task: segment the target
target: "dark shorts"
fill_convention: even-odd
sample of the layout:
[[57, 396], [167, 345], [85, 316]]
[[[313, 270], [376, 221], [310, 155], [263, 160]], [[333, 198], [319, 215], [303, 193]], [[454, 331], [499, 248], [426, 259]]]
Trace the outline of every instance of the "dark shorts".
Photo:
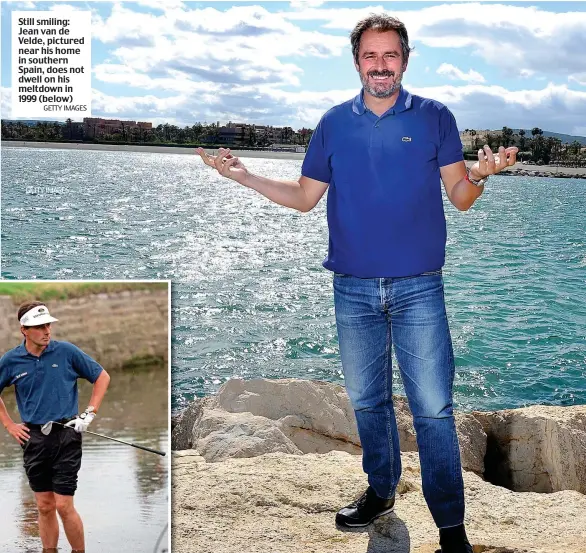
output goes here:
[[51, 432], [48, 436], [42, 435], [39, 425], [27, 425], [30, 430], [30, 439], [22, 446], [24, 454], [24, 466], [31, 489], [35, 492], [45, 492], [52, 491], [60, 495], [73, 496], [77, 487], [77, 476], [81, 465], [82, 451], [82, 435], [69, 428], [53, 425]]

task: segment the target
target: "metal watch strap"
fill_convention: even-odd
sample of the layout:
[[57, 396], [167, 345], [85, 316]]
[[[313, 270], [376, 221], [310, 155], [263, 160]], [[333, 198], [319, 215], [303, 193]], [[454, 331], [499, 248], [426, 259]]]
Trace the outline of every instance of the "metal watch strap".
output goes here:
[[466, 179], [472, 184], [477, 187], [482, 186], [487, 182], [488, 178], [488, 176], [486, 176], [478, 180], [472, 179], [470, 176], [470, 170], [467, 166], [466, 169]]
[[84, 419], [88, 414], [93, 413], [95, 417], [95, 415], [98, 413], [94, 410], [96, 409], [92, 406], [88, 406], [86, 409], [79, 417], [80, 418]]

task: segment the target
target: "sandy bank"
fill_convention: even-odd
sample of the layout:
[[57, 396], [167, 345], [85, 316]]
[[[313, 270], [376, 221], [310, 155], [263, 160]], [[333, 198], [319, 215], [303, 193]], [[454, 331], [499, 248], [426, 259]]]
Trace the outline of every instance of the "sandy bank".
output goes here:
[[[2, 141], [2, 147], [66, 149], [83, 150], [114, 151], [168, 154], [196, 155], [194, 147], [173, 147], [155, 146], [125, 145], [115, 145], [84, 143], [64, 143], [42, 142], [10, 141], [8, 142]], [[232, 154], [244, 158], [257, 158], [278, 159], [301, 160], [305, 157], [303, 153], [285, 152], [257, 151], [232, 150]], [[206, 149], [206, 152], [212, 154], [217, 151], [214, 149]]]

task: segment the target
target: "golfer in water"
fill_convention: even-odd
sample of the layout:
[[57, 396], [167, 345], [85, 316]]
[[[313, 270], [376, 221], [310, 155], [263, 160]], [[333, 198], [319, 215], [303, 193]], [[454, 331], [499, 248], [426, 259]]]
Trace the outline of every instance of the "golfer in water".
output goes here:
[[[35, 494], [39, 515], [39, 530], [44, 553], [57, 552], [59, 529], [57, 512], [61, 518], [66, 535], [74, 553], [85, 552], [83, 522], [74, 507], [73, 498], [77, 485], [77, 475], [81, 465], [82, 449], [82, 432], [86, 430], [96, 415], [109, 384], [110, 377], [99, 364], [73, 344], [61, 341], [51, 340], [51, 323], [59, 320], [51, 316], [46, 306], [40, 302], [28, 302], [19, 307], [18, 316], [24, 340], [22, 344], [4, 354], [0, 361], [0, 394], [6, 386], [14, 385], [18, 409], [22, 423], [15, 423], [7, 412], [4, 402], [0, 398], [0, 420], [11, 436], [17, 440], [23, 449], [24, 467], [31, 487]], [[83, 378], [94, 384], [89, 406], [79, 416], [77, 378]], [[51, 421], [62, 423], [52, 425], [50, 434], [44, 435], [41, 431], [42, 426]]]
[[221, 148], [217, 157], [209, 156], [200, 148], [197, 152], [222, 175], [255, 190], [276, 203], [305, 212], [313, 208], [328, 189], [329, 250], [323, 266], [334, 272], [333, 285], [339, 345], [346, 387], [354, 409], [363, 451], [363, 465], [370, 485], [361, 497], [338, 512], [335, 523], [342, 528], [364, 527], [393, 508], [401, 470], [399, 440], [392, 400], [391, 352], [394, 348], [417, 434], [424, 496], [439, 531], [440, 553], [473, 553], [464, 528], [464, 493], [458, 441], [452, 407], [452, 394], [455, 366], [444, 301], [442, 270], [445, 256], [446, 228], [440, 183], [441, 178], [449, 201], [459, 210], [468, 210], [482, 193], [487, 177], [515, 164], [517, 149], [500, 147], [496, 156], [487, 145], [478, 152], [478, 160], [467, 172], [456, 122], [450, 111], [442, 103], [408, 93], [400, 83], [407, 68], [410, 50], [405, 24], [387, 15], [372, 15], [358, 23], [350, 35], [355, 67], [363, 86], [358, 96], [330, 109], [321, 118], [311, 138], [298, 181], [277, 180], [251, 174], [239, 159]]

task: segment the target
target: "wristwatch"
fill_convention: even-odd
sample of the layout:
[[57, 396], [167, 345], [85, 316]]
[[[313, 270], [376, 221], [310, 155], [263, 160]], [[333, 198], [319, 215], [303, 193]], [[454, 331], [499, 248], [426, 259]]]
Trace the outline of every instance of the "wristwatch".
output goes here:
[[487, 181], [489, 177], [487, 176], [484, 177], [478, 180], [476, 180], [470, 177], [470, 169], [466, 167], [466, 172], [467, 172], [466, 176], [466, 180], [475, 186], [483, 186]]
[[78, 417], [84, 419], [88, 414], [93, 413], [94, 415], [97, 414], [94, 407], [92, 406], [88, 406], [84, 412]]

